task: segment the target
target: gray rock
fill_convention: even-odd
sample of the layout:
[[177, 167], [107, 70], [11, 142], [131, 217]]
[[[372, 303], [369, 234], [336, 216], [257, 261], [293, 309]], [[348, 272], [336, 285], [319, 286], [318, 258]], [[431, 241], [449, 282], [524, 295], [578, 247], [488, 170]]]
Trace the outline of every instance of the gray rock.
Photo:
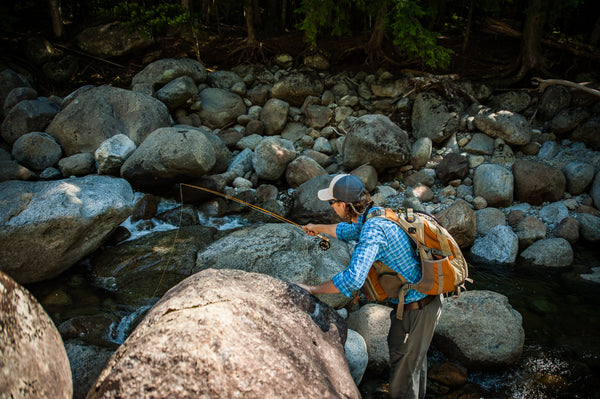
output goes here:
[[600, 217], [585, 213], [577, 214], [577, 219], [580, 224], [580, 234], [583, 239], [591, 243], [595, 243], [600, 241]]
[[156, 99], [146, 95], [109, 86], [102, 86], [83, 91], [53, 119], [46, 131], [58, 141], [67, 156], [83, 152], [94, 152], [106, 139], [118, 134], [126, 134], [136, 145], [140, 145], [150, 133], [159, 128], [171, 125], [171, 118], [165, 105]]
[[389, 372], [389, 351], [387, 343], [387, 337], [391, 323], [390, 318], [391, 307], [373, 303], [370, 303], [363, 306], [357, 311], [350, 313], [347, 320], [348, 328], [355, 331], [362, 336], [366, 344], [368, 355], [368, 369], [373, 372], [383, 374]]
[[565, 204], [561, 201], [557, 201], [545, 206], [541, 208], [539, 213], [540, 217], [546, 224], [553, 225], [560, 223], [561, 221], [569, 216], [569, 211]]
[[1, 133], [3, 139], [9, 144], [13, 144], [18, 138], [27, 133], [38, 131], [39, 132], [44, 131], [48, 125], [59, 111], [59, 106], [51, 101], [37, 100], [24, 100], [15, 105], [6, 116], [2, 122]]
[[4, 115], [7, 115], [14, 106], [20, 102], [26, 100], [33, 100], [37, 99], [38, 94], [36, 90], [30, 87], [16, 87], [10, 91], [6, 97], [3, 105], [3, 109]]
[[65, 347], [71, 368], [73, 384], [73, 399], [84, 399], [92, 386], [93, 383], [99, 375], [114, 351], [108, 348], [91, 345], [78, 340], [70, 339], [65, 342]]
[[320, 79], [311, 75], [303, 73], [292, 73], [289, 75], [284, 77], [273, 85], [271, 92], [273, 97], [284, 101], [293, 106], [300, 107], [308, 96], [314, 96], [320, 98], [324, 90], [324, 86]]
[[9, 181], [0, 184], [0, 211], [1, 219], [0, 238], [3, 244], [0, 250], [0, 269], [11, 275], [14, 279], [23, 284], [35, 282], [54, 277], [97, 249], [130, 214], [133, 207], [133, 192], [130, 185], [125, 180], [106, 176], [91, 175], [86, 177], [44, 182], [31, 182]]
[[570, 162], [561, 169], [566, 179], [566, 191], [575, 196], [583, 193], [593, 181], [594, 175], [594, 167], [590, 164], [582, 162]]
[[502, 207], [511, 206], [513, 199], [513, 175], [506, 169], [500, 165], [486, 164], [482, 164], [475, 170], [473, 178], [474, 195], [482, 197], [486, 200], [489, 206], [497, 207]]
[[513, 365], [518, 361], [522, 353], [525, 336], [522, 324], [522, 316], [510, 306], [507, 296], [491, 291], [469, 291], [459, 296], [446, 299], [444, 303], [442, 315], [434, 335], [433, 344], [451, 359], [456, 359], [470, 369], [497, 369]]
[[207, 78], [206, 83], [212, 87], [222, 89], [231, 90], [234, 85], [242, 83], [245, 86], [243, 79], [236, 73], [232, 71], [214, 71], [209, 73]]
[[324, 168], [311, 158], [301, 155], [287, 165], [285, 173], [286, 181], [290, 187], [295, 188], [307, 181], [317, 176], [327, 174]]
[[58, 168], [63, 176], [67, 177], [70, 176], [84, 176], [95, 172], [96, 170], [95, 158], [94, 158], [93, 154], [85, 152], [73, 155], [61, 159], [58, 163]]
[[[5, 68], [0, 71], [0, 104], [4, 105], [7, 97], [10, 92], [14, 89], [20, 87], [32, 87], [24, 75], [20, 74], [9, 68]], [[4, 118], [7, 115], [1, 111], [0, 117]]]
[[347, 359], [350, 372], [355, 383], [358, 386], [362, 380], [368, 364], [368, 353], [366, 343], [363, 337], [358, 333], [353, 330], [349, 329], [346, 342], [344, 346], [346, 358]]
[[325, 127], [331, 120], [333, 116], [332, 110], [328, 107], [316, 104], [308, 106], [304, 111], [305, 119], [305, 125], [311, 128], [319, 129]]
[[[236, 269], [265, 274], [287, 281], [294, 281], [312, 284], [318, 284], [327, 280], [337, 273], [345, 269], [349, 261], [350, 256], [347, 245], [337, 239], [331, 239], [331, 248], [324, 253], [319, 247], [319, 238], [307, 236], [302, 229], [288, 224], [276, 223], [266, 223], [266, 224], [244, 227], [231, 233], [198, 252], [194, 272], [210, 268], [221, 269]], [[340, 293], [335, 295], [318, 295], [319, 299], [337, 308], [347, 303], [349, 299]]]
[[554, 85], [546, 88], [541, 98], [539, 106], [539, 115], [545, 120], [551, 120], [559, 111], [568, 107], [571, 101], [571, 94], [568, 88], [560, 85]]
[[169, 183], [181, 177], [200, 177], [207, 174], [215, 166], [216, 158], [215, 150], [211, 141], [203, 131], [187, 127], [160, 128], [151, 133], [148, 137], [133, 153], [125, 162], [121, 169], [121, 176], [136, 185], [147, 187]]
[[585, 274], [581, 274], [580, 277], [581, 279], [595, 283], [600, 283], [600, 267], [594, 267], [596, 268], [592, 268], [592, 273]]
[[495, 138], [500, 138], [510, 145], [525, 145], [531, 140], [531, 128], [526, 118], [519, 114], [508, 111], [499, 111], [497, 112], [481, 112], [476, 115], [474, 121], [477, 128], [489, 136]]
[[187, 101], [195, 95], [198, 94], [198, 87], [192, 78], [188, 76], [182, 76], [171, 81], [166, 84], [156, 92], [156, 98], [163, 102], [170, 111], [186, 105]]
[[484, 236], [494, 227], [500, 225], [506, 225], [506, 218], [504, 213], [500, 210], [492, 207], [481, 209], [475, 212], [477, 217], [476, 228], [478, 235]]
[[290, 109], [289, 103], [275, 98], [272, 98], [267, 101], [263, 107], [260, 114], [260, 119], [264, 125], [264, 130], [265, 134], [270, 136], [278, 134], [283, 130], [286, 125]]
[[556, 135], [560, 136], [573, 130], [582, 122], [588, 119], [590, 116], [589, 111], [582, 107], [561, 109], [552, 119], [550, 123], [550, 131]]
[[40, 132], [32, 132], [24, 135], [18, 138], [13, 145], [12, 152], [13, 158], [23, 165], [31, 169], [39, 171], [55, 165], [61, 157], [62, 153], [62, 149], [55, 139], [46, 133]]
[[98, 166], [98, 174], [119, 175], [121, 167], [127, 158], [135, 151], [136, 147], [135, 143], [125, 135], [121, 134], [118, 134], [104, 141], [95, 152], [94, 156]]
[[504, 110], [516, 113], [519, 113], [525, 110], [530, 104], [531, 100], [531, 96], [527, 92], [523, 91], [509, 91], [490, 97], [489, 101], [489, 105], [496, 110]]
[[532, 216], [527, 216], [522, 219], [518, 222], [514, 228], [514, 230], [519, 240], [519, 246], [520, 250], [527, 248], [533, 243], [546, 237], [547, 229], [546, 225], [538, 219]]
[[233, 173], [237, 176], [242, 177], [253, 170], [252, 159], [253, 154], [252, 149], [246, 148], [234, 157], [232, 161], [228, 167], [227, 172]]
[[[343, 345], [346, 339], [345, 323], [334, 310], [316, 301], [303, 290], [268, 276], [236, 270], [207, 270], [189, 277], [173, 288], [152, 308], [123, 345], [113, 355], [88, 394], [89, 399], [122, 395], [127, 397], [136, 395], [145, 390], [159, 397], [197, 396], [202, 397], [279, 397], [312, 398], [322, 396], [359, 398], [360, 394], [347, 367], [338, 367], [346, 362]], [[172, 373], [172, 364], [177, 364], [177, 373]]]
[[352, 125], [347, 133], [344, 143], [343, 150], [343, 159], [344, 167], [348, 169], [352, 169], [364, 164], [369, 164], [376, 168], [390, 168], [405, 165], [409, 161], [411, 154], [411, 146], [407, 132], [394, 123], [387, 117], [383, 115], [366, 115], [357, 119]]
[[37, 300], [24, 288], [18, 284], [8, 275], [0, 271], [0, 326], [0, 350], [2, 354], [0, 361], [0, 371], [2, 387], [2, 396], [8, 398], [27, 398], [32, 397], [66, 399], [72, 398], [73, 386], [68, 358], [60, 336], [53, 322]]
[[289, 162], [296, 158], [296, 153], [292, 143], [290, 141], [274, 137], [265, 137], [254, 150], [252, 161], [254, 169], [260, 178], [267, 180], [276, 180], [283, 175]]
[[246, 114], [247, 110], [245, 103], [239, 95], [233, 93], [223, 89], [213, 88], [206, 88], [197, 95], [202, 104], [202, 109], [199, 113], [202, 123], [212, 129], [221, 128], [235, 122], [240, 115]]
[[476, 155], [492, 155], [495, 148], [494, 143], [494, 139], [487, 135], [482, 133], [475, 133], [472, 138], [469, 142], [463, 149], [468, 153]]
[[557, 268], [570, 266], [573, 262], [574, 256], [572, 248], [568, 241], [562, 238], [552, 238], [548, 239], [543, 239], [535, 242], [526, 249], [520, 253], [519, 258], [522, 262], [536, 266], [543, 266]]
[[452, 135], [458, 130], [460, 110], [455, 109], [456, 105], [445, 101], [437, 94], [427, 92], [418, 94], [415, 100], [412, 111], [412, 121], [413, 135], [417, 138], [428, 137], [435, 143], [440, 143]]
[[493, 263], [511, 265], [515, 263], [519, 248], [518, 237], [509, 226], [495, 226], [483, 237], [475, 239], [474, 244], [471, 248], [471, 253], [474, 259], [487, 263]]
[[208, 73], [205, 67], [197, 61], [192, 59], [183, 58], [179, 59], [163, 59], [155, 61], [151, 63], [133, 77], [132, 82], [132, 87], [142, 84], [149, 84], [156, 89], [177, 78], [183, 76], [190, 76], [197, 84], [203, 82], [207, 79]]
[[429, 160], [431, 156], [432, 150], [432, 140], [428, 137], [420, 137], [412, 146], [410, 162], [412, 166], [418, 169], [426, 165]]

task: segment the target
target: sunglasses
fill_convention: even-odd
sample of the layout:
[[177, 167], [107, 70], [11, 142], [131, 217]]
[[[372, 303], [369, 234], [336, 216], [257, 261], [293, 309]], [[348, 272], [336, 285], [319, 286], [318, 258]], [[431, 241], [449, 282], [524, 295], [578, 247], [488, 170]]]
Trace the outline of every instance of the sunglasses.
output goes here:
[[331, 205], [331, 206], [336, 203], [341, 202], [341, 201], [334, 199], [328, 201], [329, 205]]

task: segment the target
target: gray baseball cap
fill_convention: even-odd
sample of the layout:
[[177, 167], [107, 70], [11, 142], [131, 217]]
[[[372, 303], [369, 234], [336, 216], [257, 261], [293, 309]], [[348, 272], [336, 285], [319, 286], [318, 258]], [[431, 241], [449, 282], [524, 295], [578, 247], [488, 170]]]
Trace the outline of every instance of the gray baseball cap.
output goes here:
[[363, 182], [356, 176], [348, 174], [339, 174], [333, 178], [328, 188], [318, 191], [318, 197], [320, 200], [327, 201], [335, 199], [345, 202], [358, 202], [365, 188]]

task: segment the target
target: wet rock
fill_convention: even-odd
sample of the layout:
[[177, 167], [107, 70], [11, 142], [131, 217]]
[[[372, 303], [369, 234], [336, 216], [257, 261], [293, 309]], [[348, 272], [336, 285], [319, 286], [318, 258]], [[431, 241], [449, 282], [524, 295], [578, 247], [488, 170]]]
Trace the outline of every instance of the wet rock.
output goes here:
[[506, 367], [516, 363], [519, 359], [522, 353], [525, 335], [522, 325], [522, 316], [510, 306], [507, 296], [491, 291], [477, 291], [473, 290], [456, 297], [452, 297], [445, 300], [442, 315], [434, 335], [433, 344], [452, 359], [456, 359], [469, 368], [484, 369], [496, 369]]
[[520, 261], [536, 266], [555, 267], [557, 268], [570, 266], [573, 261], [573, 251], [568, 241], [562, 238], [552, 238], [548, 239], [543, 239], [535, 242], [519, 254]]

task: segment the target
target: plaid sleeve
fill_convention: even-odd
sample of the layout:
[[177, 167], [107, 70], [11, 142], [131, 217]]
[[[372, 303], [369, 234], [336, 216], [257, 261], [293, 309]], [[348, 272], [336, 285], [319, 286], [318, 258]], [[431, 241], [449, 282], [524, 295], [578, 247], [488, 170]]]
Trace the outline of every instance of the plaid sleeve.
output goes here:
[[336, 231], [336, 237], [341, 240], [346, 242], [351, 241], [358, 241], [360, 236], [361, 228], [361, 224], [357, 223], [350, 223], [342, 222], [337, 224]]
[[360, 240], [353, 250], [350, 264], [346, 269], [333, 277], [333, 283], [344, 296], [350, 297], [353, 291], [360, 289], [364, 282], [371, 266], [378, 257], [381, 247], [386, 245], [386, 237], [384, 232], [379, 228], [368, 228], [361, 231], [360, 236]]

